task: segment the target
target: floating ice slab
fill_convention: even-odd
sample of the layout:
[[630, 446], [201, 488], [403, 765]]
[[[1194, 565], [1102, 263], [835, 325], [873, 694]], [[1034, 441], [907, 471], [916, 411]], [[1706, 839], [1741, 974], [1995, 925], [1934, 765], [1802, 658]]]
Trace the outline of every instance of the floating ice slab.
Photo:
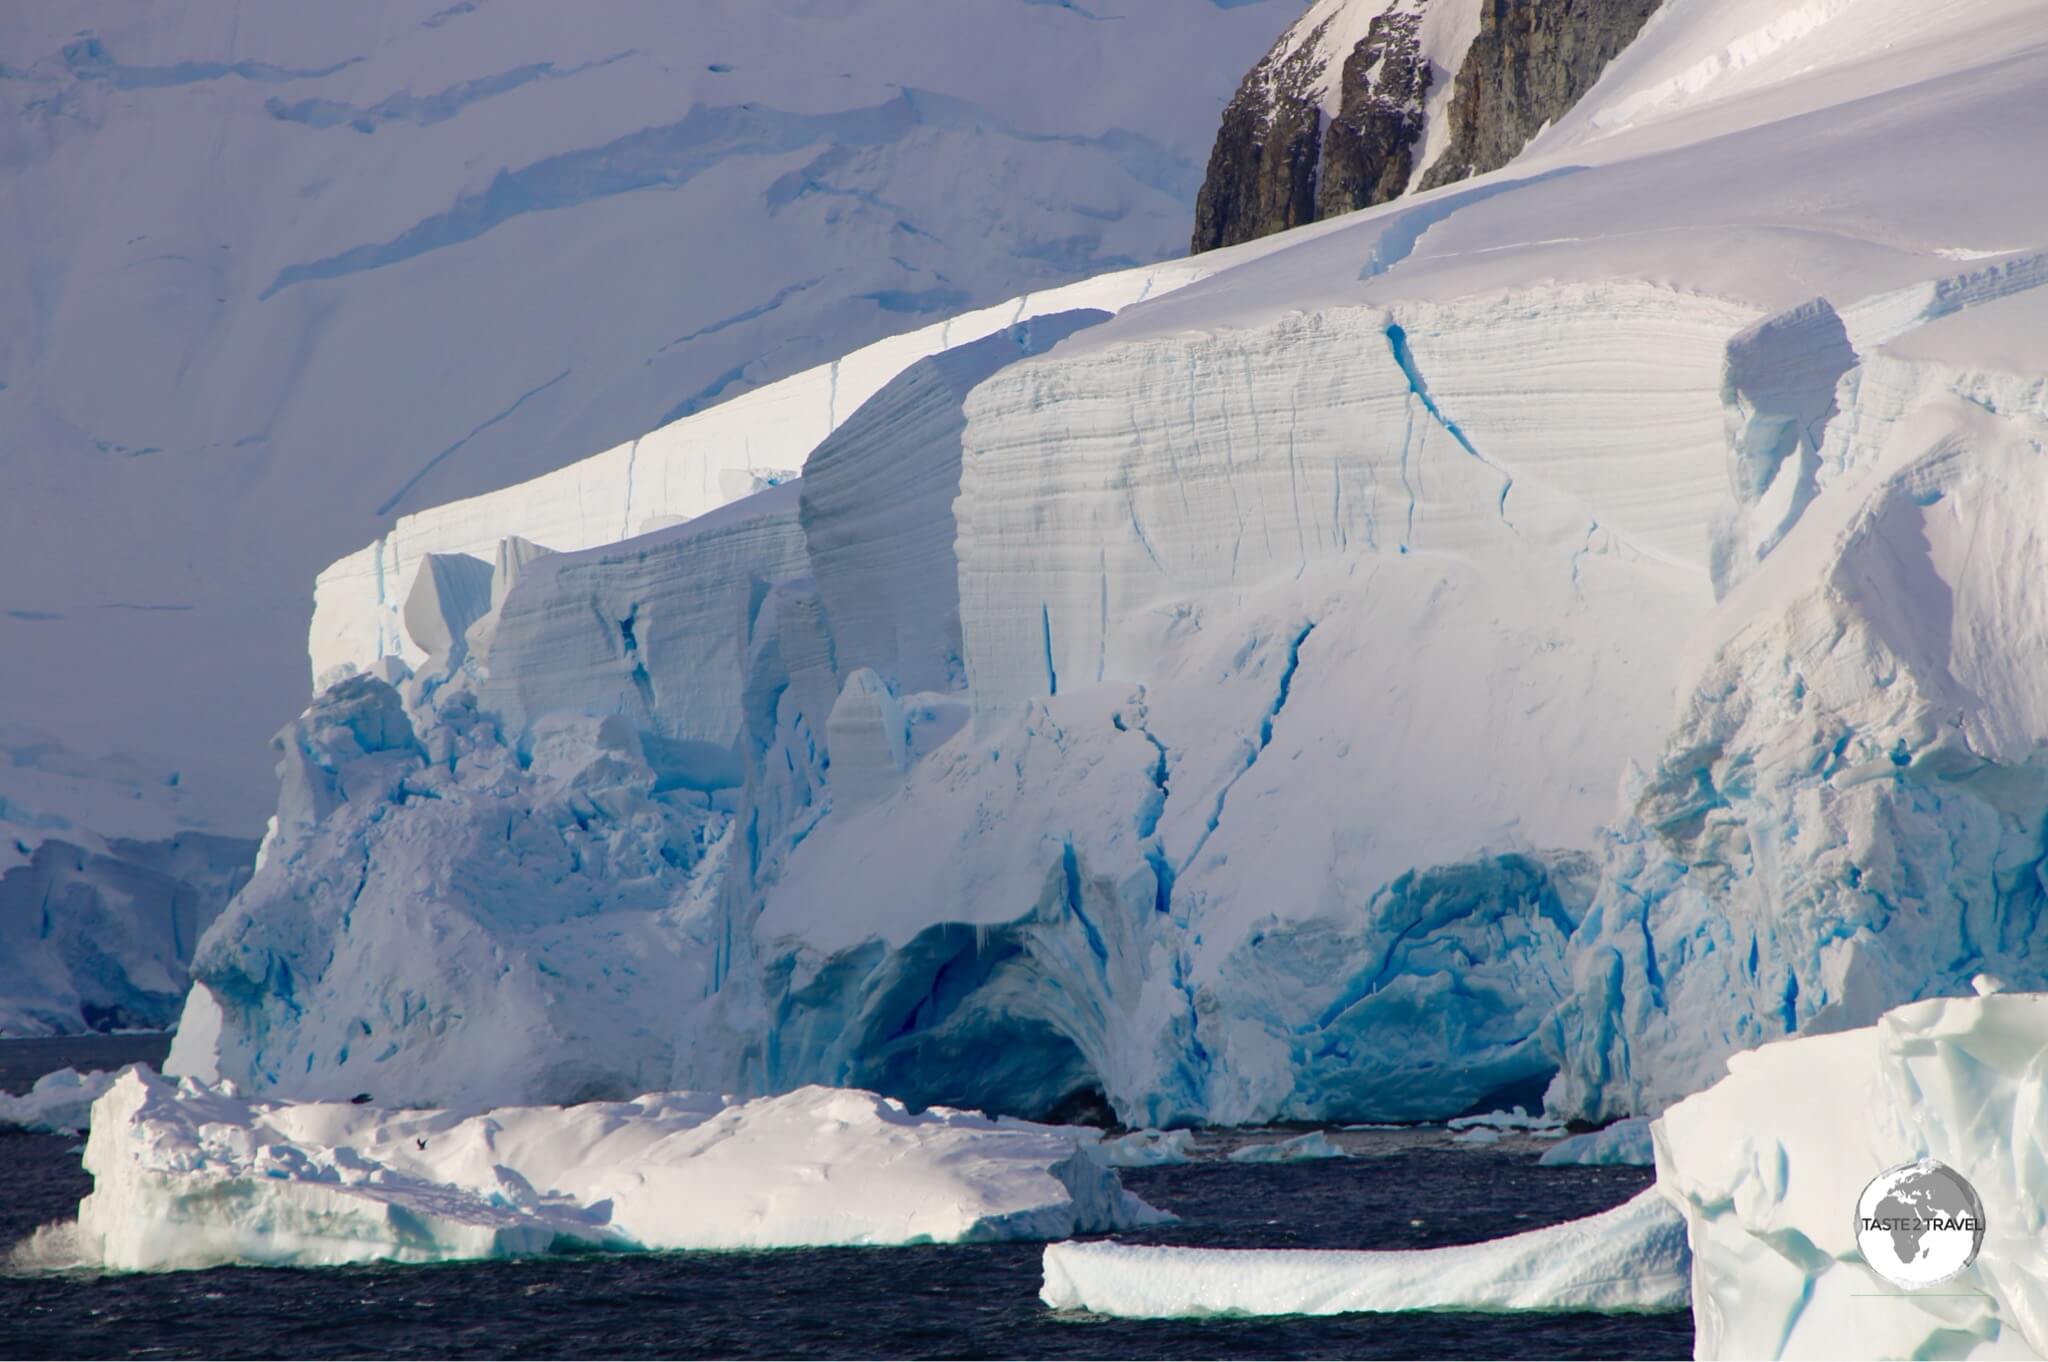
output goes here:
[[1120, 1137], [1102, 1140], [1092, 1148], [1097, 1158], [1111, 1167], [1145, 1167], [1187, 1163], [1192, 1159], [1193, 1134], [1186, 1130], [1165, 1131], [1146, 1129], [1131, 1132]]
[[80, 1072], [68, 1067], [40, 1077], [28, 1093], [16, 1096], [0, 1093], [0, 1129], [12, 1127], [33, 1131], [66, 1133], [84, 1130], [89, 1123], [91, 1106], [112, 1084], [116, 1075], [105, 1071]]
[[571, 1245], [621, 1249], [735, 1249], [1047, 1238], [1140, 1225], [1168, 1218], [1121, 1188], [1113, 1171], [1083, 1153], [1077, 1132], [937, 1108], [918, 1113], [864, 1091], [814, 1087], [738, 1104], [708, 1094], [662, 1093], [624, 1102], [482, 1111], [399, 1110], [347, 1103], [253, 1103], [196, 1082], [177, 1083], [131, 1067], [96, 1106], [85, 1158], [96, 1188], [81, 1204], [77, 1239], [84, 1258], [117, 1269], [195, 1268], [224, 1263], [319, 1265], [382, 1260], [417, 1262], [536, 1253]]
[[1231, 1152], [1228, 1157], [1232, 1162], [1247, 1163], [1274, 1163], [1347, 1157], [1346, 1152], [1330, 1141], [1327, 1135], [1319, 1130], [1305, 1135], [1276, 1143], [1248, 1145]]
[[1420, 1251], [1297, 1251], [1193, 1249], [1098, 1243], [1057, 1243], [1045, 1249], [1042, 1300], [1054, 1309], [1085, 1309], [1098, 1314], [1155, 1318], [1224, 1315], [1328, 1314], [1432, 1310], [1659, 1311], [1683, 1309], [1688, 1301], [1685, 1225], [1653, 1189], [1601, 1215], [1489, 1242]]
[[1544, 1166], [1599, 1165], [1651, 1166], [1655, 1161], [1649, 1120], [1641, 1118], [1631, 1118], [1590, 1133], [1567, 1137], [1545, 1151], [1538, 1163]]
[[1453, 1131], [1467, 1131], [1477, 1129], [1488, 1129], [1496, 1131], [1524, 1131], [1540, 1136], [1562, 1133], [1563, 1123], [1559, 1118], [1541, 1113], [1530, 1115], [1524, 1107], [1517, 1105], [1511, 1110], [1496, 1110], [1485, 1114], [1454, 1118], [1446, 1123]]

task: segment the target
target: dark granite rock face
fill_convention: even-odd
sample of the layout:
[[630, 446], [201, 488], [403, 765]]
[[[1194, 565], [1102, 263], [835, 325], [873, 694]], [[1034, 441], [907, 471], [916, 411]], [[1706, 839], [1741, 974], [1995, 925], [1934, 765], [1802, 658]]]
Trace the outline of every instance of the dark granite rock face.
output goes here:
[[1414, 155], [1424, 129], [1423, 103], [1431, 84], [1431, 68], [1419, 45], [1420, 12], [1393, 9], [1374, 18], [1365, 37], [1346, 58], [1342, 72], [1340, 109], [1325, 135], [1316, 217], [1325, 218], [1391, 200], [1404, 192], [1414, 172]]
[[1482, 0], [1481, 28], [1457, 73], [1449, 116], [1451, 143], [1425, 174], [1421, 189], [1433, 188], [1497, 168], [1514, 158], [1542, 126], [1564, 114], [1592, 87], [1611, 60], [1628, 45], [1659, 6], [1661, 0]]
[[[1396, 198], [1414, 182], [1434, 67], [1420, 40], [1422, 18], [1432, 5], [1479, 5], [1480, 32], [1459, 62], [1445, 118], [1449, 142], [1420, 180], [1419, 188], [1434, 188], [1507, 164], [1542, 126], [1570, 109], [1639, 30], [1662, 0], [1352, 0], [1379, 11], [1349, 53], [1331, 51], [1335, 13], [1307, 32], [1292, 27], [1241, 84], [1225, 113], [1197, 204], [1192, 253], [1235, 244]], [[1317, 97], [1332, 62], [1342, 60], [1335, 115], [1327, 118]]]
[[1313, 56], [1326, 23], [1305, 44], [1290, 50], [1285, 38], [1246, 76], [1226, 110], [1198, 199], [1191, 253], [1245, 242], [1316, 219], [1316, 173], [1321, 154], [1322, 114], [1307, 90], [1320, 72]]

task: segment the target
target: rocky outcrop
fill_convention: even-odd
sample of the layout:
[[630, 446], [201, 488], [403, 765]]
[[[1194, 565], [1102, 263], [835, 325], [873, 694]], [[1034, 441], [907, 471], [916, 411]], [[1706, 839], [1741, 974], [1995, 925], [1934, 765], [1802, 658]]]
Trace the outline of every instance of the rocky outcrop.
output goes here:
[[1630, 43], [1662, 0], [1483, 0], [1480, 30], [1458, 71], [1449, 112], [1450, 144], [1425, 173], [1420, 188], [1429, 189], [1501, 167], [1514, 158], [1538, 131], [1570, 109], [1595, 82], [1611, 60]]
[[1413, 10], [1390, 10], [1373, 18], [1366, 36], [1345, 59], [1340, 84], [1341, 104], [1324, 137], [1324, 155], [1317, 195], [1317, 218], [1325, 218], [1391, 200], [1404, 192], [1414, 173], [1414, 158], [1424, 130], [1424, 102], [1433, 74], [1419, 43], [1421, 14]]
[[[1192, 253], [1230, 245], [1397, 197], [1413, 178], [1415, 150], [1424, 130], [1423, 101], [1432, 81], [1431, 65], [1419, 41], [1425, 0], [1323, 0], [1284, 35], [1246, 78], [1227, 108], [1198, 201]], [[1361, 4], [1382, 6], [1355, 40]]]
[[1298, 45], [1291, 29], [1245, 78], [1226, 110], [1198, 199], [1191, 253], [1245, 242], [1316, 219], [1316, 171], [1320, 159], [1323, 116], [1312, 91], [1325, 62], [1317, 53], [1330, 24], [1327, 20]]
[[[1432, 188], [1507, 164], [1537, 131], [1572, 107], [1634, 36], [1662, 0], [1318, 0], [1250, 72], [1227, 107], [1197, 204], [1192, 253], [1234, 244], [1394, 199], [1412, 187]], [[1477, 35], [1463, 51], [1457, 33], [1472, 33], [1470, 8], [1463, 26], [1448, 21], [1455, 6], [1478, 7]], [[1452, 95], [1429, 114], [1426, 98], [1455, 69]], [[1417, 163], [1427, 144], [1444, 148], [1427, 167]], [[1431, 116], [1443, 125], [1430, 136]]]

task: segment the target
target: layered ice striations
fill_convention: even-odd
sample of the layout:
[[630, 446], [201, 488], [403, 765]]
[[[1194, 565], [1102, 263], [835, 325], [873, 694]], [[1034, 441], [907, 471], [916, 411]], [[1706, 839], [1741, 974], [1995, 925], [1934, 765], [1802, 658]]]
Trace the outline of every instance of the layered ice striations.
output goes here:
[[[795, 475], [815, 446], [907, 366], [929, 356], [1075, 309], [1115, 310], [1202, 279], [1214, 266], [1171, 262], [1043, 291], [894, 336], [670, 424], [520, 485], [400, 517], [390, 533], [323, 570], [316, 585], [309, 658], [316, 687], [367, 669], [387, 653], [417, 667], [427, 651], [405, 628], [402, 613], [428, 554], [462, 554], [490, 562], [508, 535], [560, 552], [597, 547], [705, 512]], [[1051, 320], [1037, 333], [1045, 346], [1076, 323]], [[1030, 352], [1029, 332], [1010, 347]]]

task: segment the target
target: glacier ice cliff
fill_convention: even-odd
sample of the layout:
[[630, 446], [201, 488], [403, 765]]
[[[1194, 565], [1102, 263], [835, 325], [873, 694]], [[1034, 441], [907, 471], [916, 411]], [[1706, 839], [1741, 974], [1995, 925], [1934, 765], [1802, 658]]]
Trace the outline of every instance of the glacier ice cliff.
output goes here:
[[[1570, 114], [1503, 169], [1463, 185], [1167, 266], [1025, 299], [772, 386], [531, 483], [417, 515], [323, 576], [311, 644], [320, 695], [278, 739], [283, 793], [255, 875], [202, 941], [174, 1069], [275, 1095], [408, 1102], [562, 1101], [670, 1087], [768, 1094], [819, 1082], [1022, 1115], [1112, 1113], [1127, 1124], [1440, 1118], [1516, 1102], [1586, 1119], [1655, 1112], [1713, 1080], [1727, 1055], [1789, 1033], [1842, 1030], [1990, 971], [2041, 985], [2043, 642], [2041, 255], [2028, 244], [2048, 191], [2010, 172], [2048, 108], [2045, 54], [1986, 55], [2022, 11], [2007, 0], [1862, 15], [1672, 0]], [[1939, 166], [1957, 193], [1897, 198], [1890, 171], [1905, 154]]]

